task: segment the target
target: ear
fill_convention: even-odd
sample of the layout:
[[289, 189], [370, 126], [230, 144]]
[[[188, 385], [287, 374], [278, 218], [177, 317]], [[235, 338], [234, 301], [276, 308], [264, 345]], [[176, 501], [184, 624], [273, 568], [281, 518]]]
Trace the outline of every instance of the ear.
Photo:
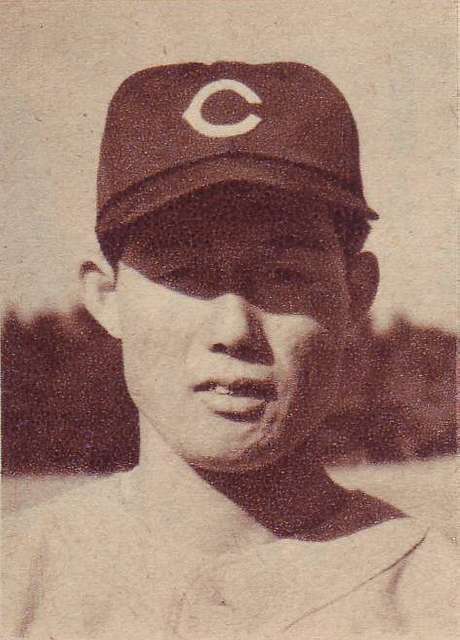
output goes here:
[[351, 302], [351, 309], [353, 320], [358, 321], [364, 317], [368, 312], [375, 298], [377, 292], [379, 281], [379, 268], [376, 256], [370, 252], [363, 252], [352, 256], [348, 259], [347, 268], [347, 276]]
[[96, 262], [88, 261], [83, 263], [80, 268], [80, 278], [82, 285], [84, 303], [87, 310], [112, 337], [119, 339], [121, 335], [116, 296], [116, 275], [113, 268], [105, 260], [101, 259]]

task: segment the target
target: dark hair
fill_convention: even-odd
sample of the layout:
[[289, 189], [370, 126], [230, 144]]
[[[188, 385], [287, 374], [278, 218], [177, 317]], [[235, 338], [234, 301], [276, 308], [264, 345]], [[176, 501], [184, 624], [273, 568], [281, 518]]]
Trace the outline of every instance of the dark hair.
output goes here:
[[371, 229], [368, 220], [361, 215], [346, 209], [332, 208], [331, 215], [335, 231], [340, 243], [346, 255], [352, 255], [360, 252], [362, 249]]

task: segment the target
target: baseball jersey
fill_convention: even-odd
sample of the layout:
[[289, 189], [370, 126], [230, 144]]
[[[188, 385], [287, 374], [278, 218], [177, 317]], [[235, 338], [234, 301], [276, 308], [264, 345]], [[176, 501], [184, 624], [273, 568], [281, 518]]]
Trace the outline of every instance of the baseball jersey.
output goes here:
[[[218, 541], [226, 537], [217, 528], [226, 508], [225, 498], [193, 504], [196, 520], [184, 521], [181, 505], [161, 503], [148, 520], [125, 500], [136, 485], [131, 480], [131, 471], [93, 480], [54, 499], [5, 519], [3, 541], [3, 639], [24, 638], [35, 640], [115, 640], [119, 639], [142, 640], [276, 640], [330, 640], [338, 638], [454, 638], [453, 593], [445, 586], [453, 583], [449, 546], [439, 533], [360, 492], [350, 491], [342, 507], [311, 530], [284, 537], [274, 536], [256, 525], [244, 538], [244, 542], [219, 546]], [[201, 491], [200, 484], [190, 492], [192, 502]]]

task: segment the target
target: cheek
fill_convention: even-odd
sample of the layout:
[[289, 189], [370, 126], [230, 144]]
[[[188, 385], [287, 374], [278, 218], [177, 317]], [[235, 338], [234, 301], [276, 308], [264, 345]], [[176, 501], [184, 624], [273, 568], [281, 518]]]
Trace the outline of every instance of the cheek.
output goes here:
[[170, 386], [168, 379], [173, 373], [176, 380], [180, 377], [187, 351], [192, 340], [194, 330], [192, 321], [197, 317], [190, 309], [186, 297], [164, 287], [159, 286], [136, 274], [136, 277], [126, 277], [119, 287], [118, 304], [122, 337], [123, 355], [126, 379], [131, 395], [138, 398], [147, 394], [157, 396]]
[[264, 323], [264, 328], [272, 348], [274, 355], [275, 366], [279, 377], [291, 379], [297, 377], [303, 364], [305, 351], [317, 338], [321, 331], [320, 324], [312, 318], [300, 315], [272, 315], [267, 316]]
[[342, 332], [336, 328], [326, 327], [316, 320], [310, 317], [301, 315], [270, 316], [265, 323], [265, 330], [269, 336], [275, 358], [275, 365], [278, 379], [293, 389], [300, 386], [302, 394], [319, 393], [336, 384], [339, 373], [344, 340]]

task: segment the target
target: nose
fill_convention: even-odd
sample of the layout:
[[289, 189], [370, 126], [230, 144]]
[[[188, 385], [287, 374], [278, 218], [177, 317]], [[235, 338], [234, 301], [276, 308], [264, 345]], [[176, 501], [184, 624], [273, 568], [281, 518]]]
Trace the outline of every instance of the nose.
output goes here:
[[268, 365], [272, 365], [274, 358], [273, 353], [263, 327], [263, 320], [260, 316], [261, 312], [250, 304], [243, 296], [235, 293], [227, 293], [213, 299], [214, 309], [213, 320], [209, 348], [214, 353], [219, 353], [248, 362]]

